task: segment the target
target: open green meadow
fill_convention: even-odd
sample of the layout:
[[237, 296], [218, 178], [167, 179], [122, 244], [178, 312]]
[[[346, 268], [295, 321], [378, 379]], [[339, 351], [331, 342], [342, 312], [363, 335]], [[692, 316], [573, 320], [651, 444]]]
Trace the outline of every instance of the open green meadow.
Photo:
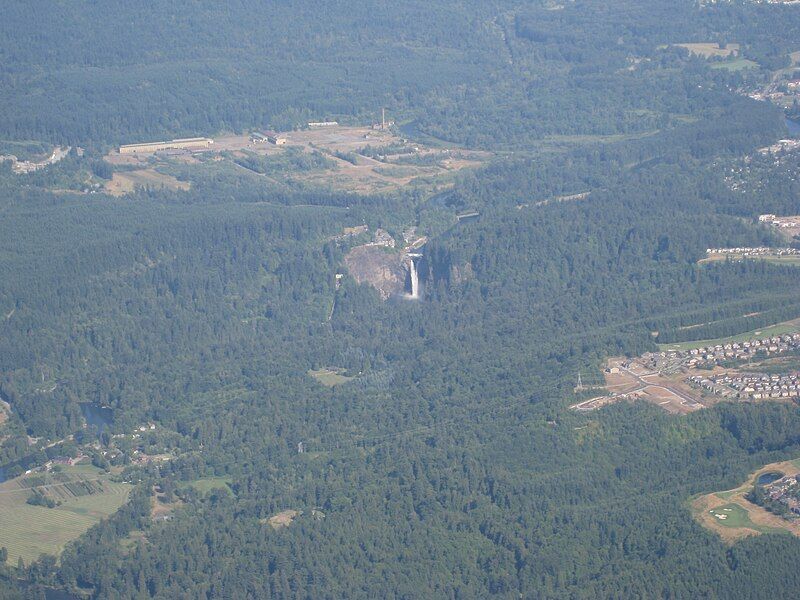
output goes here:
[[678, 343], [659, 344], [659, 350], [664, 351], [676, 350], [681, 351], [723, 344], [748, 341], [754, 339], [761, 339], [777, 335], [792, 334], [800, 332], [800, 319], [785, 322], [761, 328], [740, 334], [723, 338], [682, 342]]
[[754, 61], [742, 58], [737, 58], [737, 59], [710, 64], [712, 69], [725, 69], [731, 71], [739, 71], [758, 67], [758, 64]]
[[232, 494], [230, 487], [231, 480], [224, 477], [206, 477], [192, 481], [190, 485], [202, 494], [206, 494], [214, 489], [224, 489]]
[[789, 266], [800, 266], [800, 257], [795, 255], [773, 256], [744, 256], [740, 254], [730, 254], [724, 255], [720, 254], [716, 254], [699, 260], [697, 264], [704, 264], [717, 262], [749, 260]]
[[[26, 501], [31, 495], [31, 483], [38, 483], [42, 476], [35, 476], [32, 482], [25, 476], [0, 484], [0, 547], [7, 547], [9, 564], [15, 564], [20, 556], [27, 564], [44, 553], [58, 556], [67, 543], [77, 538], [94, 525], [115, 512], [125, 503], [132, 485], [109, 482], [107, 476], [94, 468], [78, 467], [65, 469], [61, 475], [68, 475], [65, 482], [47, 483], [41, 490], [62, 504], [53, 508], [29, 505]], [[76, 495], [70, 491], [71, 488], [86, 495]]]

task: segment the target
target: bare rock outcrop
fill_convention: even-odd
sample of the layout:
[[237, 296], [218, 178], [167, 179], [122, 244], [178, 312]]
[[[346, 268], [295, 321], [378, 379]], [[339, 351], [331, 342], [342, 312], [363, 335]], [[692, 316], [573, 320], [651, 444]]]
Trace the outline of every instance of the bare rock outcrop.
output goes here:
[[345, 263], [349, 272], [358, 283], [367, 283], [377, 289], [384, 301], [391, 296], [405, 293], [406, 279], [408, 271], [406, 253], [402, 252], [389, 251], [385, 247], [372, 245], [354, 247], [345, 257]]

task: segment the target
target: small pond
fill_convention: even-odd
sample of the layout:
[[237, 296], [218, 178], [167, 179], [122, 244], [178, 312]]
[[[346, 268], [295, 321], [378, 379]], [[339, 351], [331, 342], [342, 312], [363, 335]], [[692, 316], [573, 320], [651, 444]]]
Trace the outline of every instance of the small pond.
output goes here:
[[89, 402], [80, 403], [80, 407], [82, 414], [90, 428], [95, 428], [99, 433], [103, 433], [106, 428], [113, 422], [113, 409], [101, 406], [97, 404]]
[[778, 472], [768, 472], [760, 474], [757, 480], [757, 484], [762, 486], [770, 484], [782, 478], [785, 474]]

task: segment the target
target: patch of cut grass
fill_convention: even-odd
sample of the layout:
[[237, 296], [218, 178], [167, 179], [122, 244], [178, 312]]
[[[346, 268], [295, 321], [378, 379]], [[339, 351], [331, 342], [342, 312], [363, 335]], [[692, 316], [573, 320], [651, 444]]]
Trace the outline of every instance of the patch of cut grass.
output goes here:
[[715, 521], [722, 527], [735, 528], [745, 528], [754, 530], [763, 533], [779, 533], [784, 534], [788, 532], [784, 529], [759, 525], [753, 522], [750, 518], [749, 513], [744, 507], [737, 503], [730, 503], [710, 510], [710, 514], [714, 516]]
[[190, 482], [191, 487], [193, 487], [202, 494], [206, 494], [215, 489], [224, 489], [231, 494], [233, 493], [230, 487], [231, 481], [230, 479], [223, 477], [204, 477]]
[[749, 69], [756, 68], [760, 65], [754, 61], [742, 58], [737, 58], [737, 59], [710, 64], [712, 69], [724, 69], [730, 71], [739, 71]]

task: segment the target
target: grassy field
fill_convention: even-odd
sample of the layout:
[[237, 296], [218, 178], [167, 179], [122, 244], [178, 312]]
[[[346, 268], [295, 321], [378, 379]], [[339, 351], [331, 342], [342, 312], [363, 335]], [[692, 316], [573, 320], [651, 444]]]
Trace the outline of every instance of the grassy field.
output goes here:
[[157, 171], [153, 169], [143, 169], [131, 171], [121, 172], [114, 173], [111, 181], [107, 182], [105, 187], [107, 192], [113, 195], [123, 195], [132, 192], [139, 187], [158, 189], [181, 190], [188, 190], [190, 186], [189, 182], [179, 181], [174, 177]]
[[731, 71], [739, 71], [758, 67], [758, 63], [747, 59], [739, 58], [733, 60], [711, 64], [711, 68], [716, 69], [725, 69]]
[[714, 517], [718, 519], [720, 526], [735, 528], [743, 527], [756, 528], [750, 519], [749, 514], [744, 508], [737, 504], [727, 504], [709, 511]]
[[15, 564], [20, 556], [28, 563], [36, 559], [43, 553], [59, 555], [67, 543], [77, 538], [94, 525], [115, 512], [126, 502], [131, 485], [108, 482], [108, 476], [93, 468], [80, 467], [76, 469], [64, 469], [74, 482], [82, 478], [92, 481], [96, 486], [97, 493], [76, 497], [66, 492], [66, 484], [51, 484], [46, 490], [61, 499], [61, 505], [51, 508], [30, 505], [25, 502], [32, 495], [24, 476], [0, 484], [0, 545], [8, 548], [8, 563]]
[[796, 256], [784, 256], [780, 257], [769, 257], [762, 259], [766, 262], [777, 264], [781, 264], [793, 266], [800, 266], [800, 257]]
[[705, 58], [718, 57], [726, 57], [738, 55], [740, 48], [740, 44], [727, 44], [724, 48], [720, 48], [719, 44], [711, 42], [705, 43], [684, 43], [674, 44], [676, 46], [688, 49], [691, 53]]
[[723, 338], [664, 344], [658, 344], [660, 351], [679, 350], [686, 350], [722, 344], [747, 341], [753, 339], [759, 339], [776, 335], [791, 334], [800, 332], [800, 319], [785, 322], [736, 335]]
[[318, 369], [316, 370], [309, 370], [307, 373], [321, 384], [327, 387], [333, 387], [347, 382], [353, 379], [353, 377], [348, 377], [342, 374], [339, 370], [329, 369]]
[[223, 477], [204, 477], [206, 478], [196, 479], [189, 484], [202, 494], [206, 494], [212, 490], [221, 488], [233, 493], [230, 489], [231, 480]]

